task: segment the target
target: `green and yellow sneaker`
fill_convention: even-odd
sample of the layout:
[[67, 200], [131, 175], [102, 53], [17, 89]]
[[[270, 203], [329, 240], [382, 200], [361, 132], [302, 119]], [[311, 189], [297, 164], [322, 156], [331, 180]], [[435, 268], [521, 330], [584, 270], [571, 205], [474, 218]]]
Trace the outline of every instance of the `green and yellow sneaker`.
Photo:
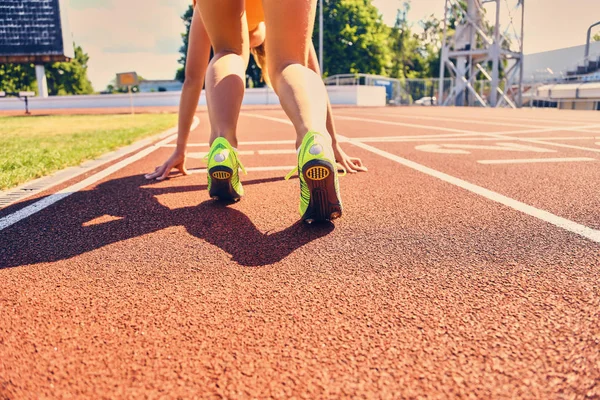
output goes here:
[[302, 220], [310, 224], [314, 222], [329, 221], [339, 218], [342, 214], [342, 203], [339, 188], [337, 168], [330, 137], [316, 132], [308, 132], [304, 138], [298, 154], [298, 167], [287, 175], [285, 179], [289, 179], [297, 170], [300, 183], [300, 204], [299, 209]]
[[239, 169], [246, 173], [245, 169], [239, 160], [237, 153], [225, 138], [219, 137], [213, 143], [207, 156], [208, 188], [210, 197], [215, 200], [238, 201], [245, 194], [239, 178]]

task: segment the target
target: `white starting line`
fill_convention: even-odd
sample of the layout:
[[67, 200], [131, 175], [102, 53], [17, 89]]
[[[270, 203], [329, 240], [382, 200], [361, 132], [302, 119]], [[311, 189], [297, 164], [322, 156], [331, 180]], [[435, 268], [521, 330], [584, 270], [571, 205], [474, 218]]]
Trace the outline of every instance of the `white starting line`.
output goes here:
[[491, 165], [500, 164], [514, 164], [537, 163], [543, 163], [566, 162], [580, 162], [597, 161], [593, 158], [577, 157], [572, 157], [570, 158], [550, 158], [528, 159], [511, 159], [489, 160], [478, 160], [477, 162], [481, 164]]
[[[290, 172], [298, 166], [293, 165], [291, 166], [276, 166], [254, 167], [247, 167], [244, 169], [248, 172], [264, 172], [277, 171], [281, 171]], [[188, 173], [193, 174], [206, 174], [208, 169], [203, 168], [198, 169], [188, 169]]]
[[[272, 141], [240, 141], [237, 146], [240, 147], [246, 145], [291, 145], [295, 146], [296, 140], [274, 140]], [[188, 143], [187, 147], [209, 147], [208, 143]], [[177, 147], [175, 143], [162, 144], [161, 147], [173, 148]]]
[[[269, 150], [239, 150], [237, 155], [244, 156], [249, 156], [257, 154], [260, 155], [295, 155], [297, 150], [291, 149], [271, 149]], [[199, 159], [204, 159], [208, 154], [208, 152], [189, 152], [187, 155], [188, 158]]]

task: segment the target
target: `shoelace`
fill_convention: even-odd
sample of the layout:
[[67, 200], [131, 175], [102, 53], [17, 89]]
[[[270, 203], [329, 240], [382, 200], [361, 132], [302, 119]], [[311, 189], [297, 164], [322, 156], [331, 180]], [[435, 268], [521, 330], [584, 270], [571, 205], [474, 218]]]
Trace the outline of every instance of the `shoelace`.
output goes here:
[[[239, 169], [241, 169], [245, 176], [246, 174], [247, 176], [247, 171], [246, 171], [244, 166], [238, 157], [238, 153], [235, 151], [230, 151], [230, 154], [233, 154], [233, 157], [235, 161], [238, 165]], [[209, 160], [209, 154], [207, 154], [202, 158], [207, 161]]]

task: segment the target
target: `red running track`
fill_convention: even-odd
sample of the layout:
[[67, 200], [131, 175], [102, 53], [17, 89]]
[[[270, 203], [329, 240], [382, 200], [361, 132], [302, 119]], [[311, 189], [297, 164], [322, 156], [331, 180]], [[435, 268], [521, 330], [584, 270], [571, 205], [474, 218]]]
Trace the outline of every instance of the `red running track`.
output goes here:
[[[269, 398], [600, 398], [600, 217], [600, 113], [523, 110], [442, 109], [426, 108], [336, 109], [338, 129], [350, 141], [343, 146], [349, 153], [362, 158], [370, 172], [340, 178], [346, 215], [334, 224], [307, 227], [297, 222], [298, 180], [283, 181], [288, 166], [294, 166], [293, 131], [280, 110], [245, 109], [238, 128], [243, 162], [251, 171], [243, 178], [247, 196], [239, 203], [226, 207], [208, 199], [202, 156], [207, 138], [207, 114], [200, 112], [201, 126], [192, 133], [189, 166], [196, 174], [150, 183], [142, 177], [169, 156], [172, 147], [150, 147], [148, 155], [123, 167], [96, 182], [75, 180], [0, 211], [0, 340], [0, 398]], [[70, 195], [23, 219], [16, 218], [64, 188]]]

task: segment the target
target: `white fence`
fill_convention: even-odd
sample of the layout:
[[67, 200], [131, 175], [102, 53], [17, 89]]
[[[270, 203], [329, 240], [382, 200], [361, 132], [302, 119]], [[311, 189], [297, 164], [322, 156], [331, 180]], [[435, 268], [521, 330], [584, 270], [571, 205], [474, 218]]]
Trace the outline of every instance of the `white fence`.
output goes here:
[[[179, 105], [181, 92], [160, 92], [156, 93], [136, 93], [131, 96], [127, 94], [68, 96], [54, 96], [46, 98], [29, 98], [29, 110], [104, 108], [123, 108], [130, 107], [130, 101], [136, 107], [175, 107]], [[386, 93], [383, 87], [349, 86], [345, 87], [327, 87], [332, 105], [379, 106], [386, 106]], [[265, 88], [246, 89], [243, 105], [279, 105], [279, 99], [273, 90]], [[16, 98], [5, 98], [0, 100], [0, 110], [23, 110], [24, 106], [22, 101]], [[206, 105], [206, 99], [203, 92], [199, 105]]]

